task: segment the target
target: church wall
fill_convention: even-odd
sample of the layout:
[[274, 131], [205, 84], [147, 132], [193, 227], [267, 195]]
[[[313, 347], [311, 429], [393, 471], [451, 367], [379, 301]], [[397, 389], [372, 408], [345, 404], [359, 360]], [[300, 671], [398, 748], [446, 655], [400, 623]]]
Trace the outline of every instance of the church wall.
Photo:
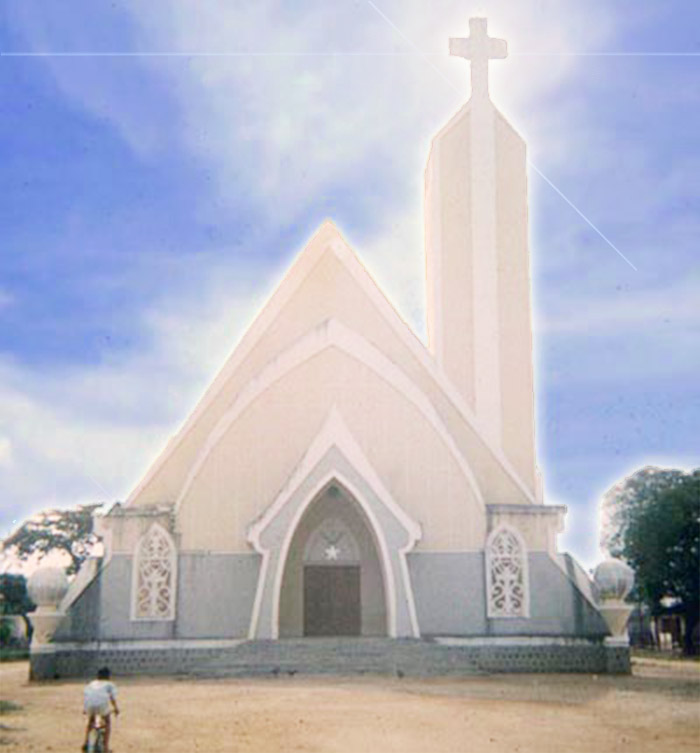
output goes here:
[[304, 335], [332, 316], [360, 332], [371, 332], [373, 341], [386, 344], [391, 341], [391, 349], [396, 349], [396, 338], [391, 329], [357, 285], [348, 271], [332, 252], [322, 256], [277, 317], [251, 349], [228, 380], [224, 388], [177, 449], [177, 458], [169, 465], [167, 473], [162, 470], [138, 498], [138, 504], [152, 503], [156, 500], [175, 498], [189, 466], [218, 419], [232, 403], [238, 393], [268, 364]]
[[421, 635], [483, 636], [488, 635], [536, 636], [541, 635], [602, 637], [608, 632], [599, 614], [547, 554], [542, 552], [531, 552], [528, 557], [530, 612], [529, 618], [487, 618], [483, 552], [447, 553], [415, 553], [408, 554], [408, 560]]
[[528, 562], [530, 589], [530, 615], [528, 619], [498, 618], [489, 620], [489, 633], [493, 635], [567, 635], [604, 637], [607, 633], [607, 629], [601, 616], [582, 595], [572, 582], [552, 560], [549, 555], [539, 552], [529, 553]]
[[[371, 299], [361, 288], [343, 263], [332, 253], [325, 253], [280, 313], [226, 381], [226, 385], [176, 446], [167, 463], [162, 466], [135, 497], [133, 504], [140, 505], [173, 502], [179, 493], [194, 459], [219, 419], [244, 387], [287, 348], [300, 338], [331, 317], [362, 333], [422, 390], [448, 425], [463, 453], [468, 458], [486, 493], [493, 501], [524, 502], [523, 493], [507, 475], [478, 437], [473, 428], [469, 427], [421, 362], [401, 340]], [[295, 400], [303, 399], [303, 395], [296, 395]]]
[[165, 639], [175, 637], [175, 621], [131, 621], [132, 569], [132, 556], [114, 554], [100, 573], [101, 585], [99, 639], [109, 640], [118, 639]]
[[249, 524], [271, 503], [305, 453], [333, 405], [337, 406], [350, 430], [392, 494], [409, 516], [420, 521], [423, 527], [421, 546], [432, 549], [470, 549], [482, 545], [485, 532], [485, 516], [457, 463], [441, 439], [416, 408], [369, 369], [336, 349], [328, 349], [301, 365], [271, 387], [241, 415], [212, 452], [183, 501], [176, 520], [183, 551], [249, 551], [245, 536]]
[[432, 309], [429, 313], [431, 351], [473, 412], [475, 407], [474, 327], [473, 314], [473, 253], [471, 233], [464, 231], [471, 227], [470, 159], [471, 147], [469, 115], [467, 111], [449, 126], [433, 144], [427, 170], [430, 179], [426, 187], [426, 224], [432, 231], [426, 234], [426, 249], [428, 276], [428, 285], [431, 290]]
[[108, 542], [108, 548], [111, 553], [130, 554], [134, 552], [139, 542], [155, 523], [167, 531], [171, 531], [171, 518], [172, 508], [142, 509], [136, 511], [131, 508], [120, 507], [112, 512], [110, 516], [99, 516], [95, 520], [98, 535], [105, 537]]
[[413, 552], [408, 555], [408, 565], [415, 596], [418, 621], [422, 635], [482, 635], [487, 632], [484, 563], [483, 551], [454, 553]]
[[261, 557], [256, 554], [229, 555], [221, 554], [184, 554], [179, 557], [178, 577], [177, 626], [176, 630], [178, 638], [230, 638], [247, 637], [260, 567]]
[[100, 575], [72, 607], [57, 639], [75, 641], [98, 640], [155, 640], [197, 638], [247, 638], [260, 565], [260, 555], [251, 553], [242, 555], [180, 555], [178, 562], [178, 576], [175, 620], [165, 621], [131, 620], [132, 556], [114, 555]]
[[98, 634], [100, 627], [100, 617], [101, 589], [102, 581], [99, 575], [87, 586], [76, 600], [71, 604], [66, 618], [60, 623], [53, 640], [60, 641], [66, 640], [73, 641], [82, 641], [93, 640]]
[[538, 551], [547, 552], [552, 555], [556, 554], [556, 535], [563, 530], [563, 516], [565, 512], [565, 507], [543, 506], [488, 505], [488, 533], [502, 525], [509, 526], [517, 530], [529, 552]]
[[[56, 636], [56, 641], [199, 639], [247, 638], [261, 558], [255, 554], [237, 555], [180, 555], [178, 570], [177, 620], [165, 622], [135, 621], [130, 620], [131, 557], [115, 555], [98, 577], [71, 608], [68, 619], [62, 623]], [[526, 618], [486, 618], [484, 552], [414, 552], [406, 556], [421, 636], [571, 636], [600, 638], [608, 632], [600, 615], [546, 552], [530, 552], [528, 557], [530, 617]], [[363, 621], [363, 635], [382, 635], [380, 609]], [[368, 605], [379, 598], [382, 589], [373, 584], [373, 594], [363, 593], [363, 602]], [[281, 614], [281, 622], [289, 625], [301, 619], [300, 614]], [[302, 634], [292, 628], [286, 635]], [[282, 600], [282, 610], [290, 607]], [[292, 604], [292, 611], [302, 607]]]
[[533, 364], [528, 236], [526, 151], [524, 142], [498, 113], [495, 120], [496, 130], [498, 293], [502, 418], [502, 444], [504, 452], [530, 489], [535, 487], [534, 408]]

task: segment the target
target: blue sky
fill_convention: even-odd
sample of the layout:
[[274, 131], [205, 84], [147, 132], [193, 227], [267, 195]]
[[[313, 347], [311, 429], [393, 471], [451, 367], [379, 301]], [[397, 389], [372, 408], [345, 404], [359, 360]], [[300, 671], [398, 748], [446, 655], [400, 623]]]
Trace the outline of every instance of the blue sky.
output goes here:
[[303, 243], [327, 216], [336, 222], [409, 323], [423, 335], [422, 174], [431, 137], [468, 96], [468, 65], [446, 55], [448, 37], [466, 34], [470, 15], [488, 15], [490, 33], [507, 38], [512, 56], [492, 64], [492, 98], [528, 142], [530, 160], [636, 268], [623, 259], [534, 169], [529, 172], [539, 456], [549, 501], [570, 507], [563, 544], [589, 565], [597, 558], [597, 504], [603, 490], [635, 468], [650, 462], [688, 467], [700, 465], [700, 84], [700, 10], [687, 3], [513, 0], [494, 2], [277, 2], [0, 0], [0, 537], [37, 508], [124, 498], [194, 404]]

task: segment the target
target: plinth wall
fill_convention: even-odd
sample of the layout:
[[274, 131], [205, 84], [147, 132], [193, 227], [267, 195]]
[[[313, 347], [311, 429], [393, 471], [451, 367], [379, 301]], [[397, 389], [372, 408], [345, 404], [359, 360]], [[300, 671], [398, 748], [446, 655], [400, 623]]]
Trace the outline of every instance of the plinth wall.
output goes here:
[[109, 666], [115, 676], [154, 675], [186, 675], [200, 677], [235, 677], [292, 675], [361, 675], [366, 674], [416, 677], [451, 676], [491, 673], [570, 673], [621, 674], [630, 672], [629, 647], [610, 647], [602, 641], [563, 638], [537, 639], [515, 637], [511, 639], [355, 639], [351, 638], [270, 640], [234, 642], [182, 642], [135, 642], [129, 645], [109, 642], [87, 646], [56, 646], [53, 652], [33, 653], [31, 657], [31, 678], [35, 680], [93, 676], [100, 666]]

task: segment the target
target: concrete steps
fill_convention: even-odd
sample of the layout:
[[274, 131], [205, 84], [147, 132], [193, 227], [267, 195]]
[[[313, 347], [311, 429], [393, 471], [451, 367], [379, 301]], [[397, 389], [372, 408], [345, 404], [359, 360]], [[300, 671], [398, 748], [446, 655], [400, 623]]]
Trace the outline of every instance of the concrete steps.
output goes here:
[[313, 675], [349, 675], [376, 674], [400, 676], [420, 676], [479, 673], [479, 668], [473, 657], [461, 649], [437, 644], [428, 640], [372, 638], [307, 638], [270, 641], [247, 641], [234, 648], [223, 649], [216, 655], [200, 662], [186, 674], [196, 677], [276, 676]]
[[504, 672], [549, 672], [630, 673], [629, 647], [604, 644], [602, 640], [552, 636], [475, 636], [434, 639], [342, 638], [317, 638], [264, 641], [201, 640], [197, 641], [144, 641], [128, 644], [104, 641], [97, 645], [49, 644], [48, 650], [31, 653], [30, 664], [33, 679], [94, 676], [97, 667], [110, 666], [115, 675], [173, 675], [208, 678], [227, 677], [266, 677], [304, 675], [352, 675], [375, 674], [399, 677], [461, 676], [474, 674]]

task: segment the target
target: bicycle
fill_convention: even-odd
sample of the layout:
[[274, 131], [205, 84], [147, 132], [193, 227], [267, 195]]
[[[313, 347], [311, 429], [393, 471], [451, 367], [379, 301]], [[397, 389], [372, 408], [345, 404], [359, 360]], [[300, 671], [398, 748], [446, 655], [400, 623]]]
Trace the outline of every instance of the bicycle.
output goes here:
[[88, 736], [87, 753], [107, 753], [105, 742], [106, 730], [106, 725], [104, 716], [98, 714], [95, 718], [94, 725], [90, 731]]

